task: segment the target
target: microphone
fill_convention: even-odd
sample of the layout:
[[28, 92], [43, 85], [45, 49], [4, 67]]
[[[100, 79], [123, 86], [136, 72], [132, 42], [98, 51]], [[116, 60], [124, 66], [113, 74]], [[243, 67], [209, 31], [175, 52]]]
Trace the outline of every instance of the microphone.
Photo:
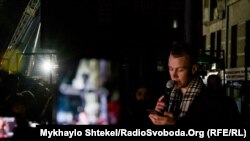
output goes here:
[[166, 84], [166, 88], [168, 89], [172, 89], [174, 87], [175, 83], [175, 81], [173, 80], [169, 80]]
[[[176, 83], [174, 80], [169, 80], [166, 84], [166, 89], [164, 93], [164, 97], [161, 101], [166, 103], [167, 105], [169, 102], [169, 100], [171, 91], [174, 87]], [[159, 112], [155, 110], [149, 109], [147, 109], [148, 112], [152, 114], [156, 114], [162, 116], [163, 116], [164, 111], [168, 109], [163, 109], [163, 110]]]
[[176, 83], [174, 80], [169, 80], [166, 84], [166, 89], [164, 95], [164, 100], [167, 105], [169, 102], [170, 95], [172, 90], [174, 87]]

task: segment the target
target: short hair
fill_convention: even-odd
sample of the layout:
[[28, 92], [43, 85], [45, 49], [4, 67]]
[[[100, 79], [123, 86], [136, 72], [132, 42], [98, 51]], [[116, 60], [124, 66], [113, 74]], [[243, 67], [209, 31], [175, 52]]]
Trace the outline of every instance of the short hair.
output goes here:
[[217, 85], [215, 86], [222, 85], [221, 81], [222, 83], [222, 81], [221, 77], [219, 75], [211, 74], [213, 75], [209, 75], [207, 78], [207, 85], [210, 86]]
[[175, 57], [181, 57], [187, 55], [190, 57], [190, 63], [192, 64], [196, 64], [197, 62], [197, 51], [188, 44], [189, 43], [177, 42], [179, 43], [174, 43], [170, 51], [170, 55], [173, 55]]

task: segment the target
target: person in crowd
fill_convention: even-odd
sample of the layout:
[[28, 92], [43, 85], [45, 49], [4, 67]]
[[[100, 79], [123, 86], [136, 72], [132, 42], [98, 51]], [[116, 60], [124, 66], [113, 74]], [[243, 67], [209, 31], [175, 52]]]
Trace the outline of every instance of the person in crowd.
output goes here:
[[223, 115], [228, 116], [224, 118], [230, 123], [239, 123], [240, 119], [240, 115], [237, 104], [236, 104], [235, 100], [231, 97], [227, 96], [226, 91], [222, 84], [222, 80], [221, 80], [220, 76], [216, 75], [209, 75], [207, 79], [207, 85], [209, 92], [215, 99], [219, 99], [219, 100], [222, 104], [222, 105], [225, 110], [221, 112], [226, 113], [221, 115]]
[[144, 126], [151, 125], [150, 119], [147, 117], [148, 113], [147, 109], [152, 109], [153, 106], [150, 105], [152, 105], [150, 100], [151, 98], [150, 92], [151, 90], [148, 83], [146, 82], [139, 82], [135, 87], [132, 93], [131, 98], [128, 105], [128, 124], [132, 126]]
[[227, 124], [227, 120], [225, 120], [226, 115], [222, 115], [224, 110], [225, 110], [222, 105], [219, 99], [215, 99], [214, 97], [210, 95], [205, 85], [199, 75], [198, 72], [197, 57], [196, 59], [197, 54], [189, 44], [183, 43], [175, 43], [172, 48], [168, 60], [168, 66], [171, 79], [174, 81], [174, 86], [169, 95], [168, 98], [165, 96], [161, 96], [158, 100], [155, 107], [155, 111], [163, 114], [158, 114], [152, 113], [148, 115], [148, 116], [154, 125], [196, 125]]

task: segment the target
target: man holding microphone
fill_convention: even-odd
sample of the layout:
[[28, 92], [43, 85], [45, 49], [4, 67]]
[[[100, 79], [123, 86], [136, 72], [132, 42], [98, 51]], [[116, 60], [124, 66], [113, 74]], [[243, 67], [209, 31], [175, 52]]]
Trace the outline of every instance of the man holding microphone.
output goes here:
[[168, 66], [171, 79], [174, 81], [174, 87], [168, 96], [161, 96], [158, 100], [154, 110], [162, 114], [152, 113], [148, 115], [153, 124], [158, 125], [195, 125], [193, 124], [202, 125], [219, 124], [223, 124], [227, 123], [227, 116], [221, 114], [225, 107], [224, 105], [221, 105], [220, 101], [211, 96], [199, 75], [197, 73], [198, 69], [198, 65], [196, 63], [196, 58], [197, 54], [185, 43], [181, 43], [179, 44], [175, 44], [172, 48], [168, 60]]

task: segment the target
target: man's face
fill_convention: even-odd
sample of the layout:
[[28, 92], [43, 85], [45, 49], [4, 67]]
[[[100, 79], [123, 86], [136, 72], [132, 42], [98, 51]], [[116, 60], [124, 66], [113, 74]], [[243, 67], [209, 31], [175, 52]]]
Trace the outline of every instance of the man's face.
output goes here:
[[148, 99], [148, 92], [147, 88], [143, 87], [141, 87], [137, 89], [136, 93], [136, 97], [137, 101], [144, 102], [142, 101], [147, 101]]
[[176, 87], [179, 88], [186, 88], [188, 85], [191, 79], [192, 75], [192, 65], [190, 63], [190, 57], [186, 55], [184, 56], [179, 57], [175, 57], [172, 55], [170, 55], [169, 58], [168, 67], [169, 65], [169, 72], [172, 80], [176, 81]]

